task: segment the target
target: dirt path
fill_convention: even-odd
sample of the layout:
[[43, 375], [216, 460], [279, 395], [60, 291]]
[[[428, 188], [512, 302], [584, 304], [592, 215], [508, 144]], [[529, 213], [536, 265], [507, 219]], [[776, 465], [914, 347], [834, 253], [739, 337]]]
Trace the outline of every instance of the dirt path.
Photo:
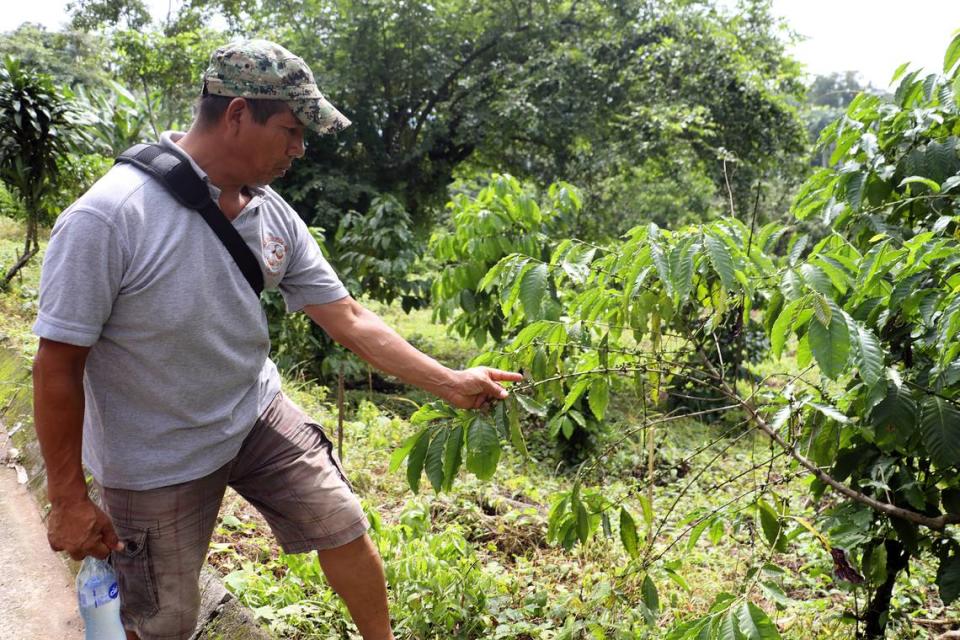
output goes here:
[[16, 471], [6, 465], [8, 438], [5, 431], [0, 429], [0, 478], [0, 589], [0, 635], [6, 640], [81, 640], [83, 636], [81, 619], [78, 614], [72, 577], [62, 561], [47, 545], [45, 532], [36, 503], [24, 485], [18, 484]]

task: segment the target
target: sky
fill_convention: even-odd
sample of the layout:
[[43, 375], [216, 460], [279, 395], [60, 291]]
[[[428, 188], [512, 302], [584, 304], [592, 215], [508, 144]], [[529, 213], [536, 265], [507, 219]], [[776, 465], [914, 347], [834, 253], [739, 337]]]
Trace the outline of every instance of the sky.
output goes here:
[[787, 20], [790, 27], [807, 39], [791, 48], [792, 55], [804, 64], [810, 74], [825, 74], [834, 71], [857, 70], [863, 78], [879, 88], [887, 88], [894, 71], [904, 62], [912, 61], [911, 69], [923, 67], [932, 71], [942, 71], [944, 53], [954, 34], [960, 27], [960, 0], [773, 0], [774, 13]]
[[[790, 53], [804, 64], [808, 73], [817, 74], [855, 70], [867, 81], [880, 88], [886, 88], [895, 69], [903, 62], [912, 61], [912, 68], [922, 67], [935, 71], [941, 71], [944, 52], [954, 32], [960, 28], [960, 0], [773, 0], [774, 13], [785, 19], [790, 27], [806, 39], [790, 48]], [[5, 0], [3, 10], [0, 14], [0, 31], [9, 31], [25, 21], [39, 22], [54, 31], [66, 22], [66, 0], [37, 0], [19, 1]], [[166, 15], [171, 1], [176, 7], [180, 0], [147, 0], [155, 18]]]

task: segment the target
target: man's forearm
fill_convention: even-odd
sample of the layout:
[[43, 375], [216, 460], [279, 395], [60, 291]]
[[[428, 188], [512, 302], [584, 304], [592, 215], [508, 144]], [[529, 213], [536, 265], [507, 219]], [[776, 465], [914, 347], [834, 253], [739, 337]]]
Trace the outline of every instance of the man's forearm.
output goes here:
[[318, 315], [331, 308], [309, 307], [304, 311], [330, 334], [332, 338], [378, 369], [396, 377], [406, 383], [414, 385], [444, 398], [451, 392], [453, 372], [429, 356], [419, 351], [387, 325], [375, 314], [354, 302], [346, 309], [342, 320], [334, 323], [326, 322]]
[[42, 344], [33, 366], [35, 428], [47, 470], [48, 498], [54, 504], [79, 500], [86, 496], [86, 484], [81, 460], [82, 428], [84, 411], [83, 368], [86, 351], [73, 347]]

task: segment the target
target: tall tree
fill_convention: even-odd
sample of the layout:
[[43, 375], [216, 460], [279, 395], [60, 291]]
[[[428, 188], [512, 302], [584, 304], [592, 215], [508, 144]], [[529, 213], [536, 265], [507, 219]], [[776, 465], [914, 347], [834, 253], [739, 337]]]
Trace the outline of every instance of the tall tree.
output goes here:
[[5, 288], [16, 274], [38, 251], [38, 227], [42, 217], [44, 197], [56, 189], [61, 160], [74, 149], [78, 130], [68, 103], [60, 95], [50, 77], [30, 70], [13, 58], [6, 57], [0, 72], [0, 177], [23, 202], [26, 219], [26, 231], [23, 252], [15, 263], [8, 269], [0, 286]]
[[[737, 14], [721, 14], [708, 2], [657, 3], [643, 0], [557, 2], [489, 0], [397, 3], [385, 0], [240, 1], [194, 0], [192, 8], [211, 7], [225, 14], [233, 30], [276, 38], [311, 61], [322, 87], [356, 124], [336, 137], [313, 141], [304, 164], [287, 176], [284, 186], [304, 215], [331, 233], [344, 210], [366, 211], [377, 194], [396, 195], [418, 226], [428, 222], [444, 201], [455, 172], [469, 166], [500, 169], [544, 183], [559, 178], [576, 179], [589, 187], [615, 176], [630, 175], [633, 166], [653, 158], [671, 158], [677, 146], [718, 186], [730, 184], [736, 198], [746, 203], [758, 176], [790, 165], [782, 161], [805, 143], [802, 128], [790, 104], [802, 92], [795, 64], [785, 57], [766, 1], [744, 2]], [[738, 168], [723, 174], [723, 157]]]

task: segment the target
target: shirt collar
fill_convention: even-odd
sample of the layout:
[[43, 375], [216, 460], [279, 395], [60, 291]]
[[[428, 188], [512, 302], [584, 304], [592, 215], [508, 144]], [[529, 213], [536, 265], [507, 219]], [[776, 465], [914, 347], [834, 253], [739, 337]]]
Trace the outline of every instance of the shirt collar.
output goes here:
[[[164, 148], [178, 155], [189, 162], [192, 168], [207, 186], [213, 201], [218, 202], [222, 190], [212, 183], [206, 173], [183, 148], [175, 143], [186, 134], [175, 131], [166, 131], [161, 134], [159, 142]], [[251, 200], [241, 213], [259, 206], [265, 195], [265, 189], [261, 187], [248, 187], [247, 188], [251, 196]]]

